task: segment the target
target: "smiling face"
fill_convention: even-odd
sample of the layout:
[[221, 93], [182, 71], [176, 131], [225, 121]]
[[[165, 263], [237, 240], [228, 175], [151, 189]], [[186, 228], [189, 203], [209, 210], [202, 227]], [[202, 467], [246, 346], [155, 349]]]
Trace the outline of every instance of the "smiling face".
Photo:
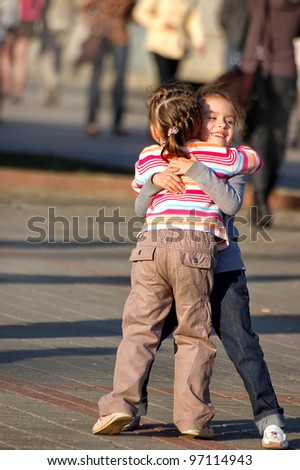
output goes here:
[[234, 137], [235, 131], [236, 117], [233, 105], [228, 100], [223, 97], [214, 95], [203, 98], [202, 117], [202, 124], [200, 138], [203, 141], [217, 144], [221, 146], [229, 146]]

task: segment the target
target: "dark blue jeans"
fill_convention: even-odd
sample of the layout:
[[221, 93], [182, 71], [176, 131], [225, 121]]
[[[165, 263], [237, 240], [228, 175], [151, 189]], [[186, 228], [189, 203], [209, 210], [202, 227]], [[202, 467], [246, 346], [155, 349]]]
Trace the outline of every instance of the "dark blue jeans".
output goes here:
[[261, 434], [268, 424], [276, 424], [284, 428], [283, 409], [279, 406], [260, 344], [258, 336], [252, 331], [249, 303], [249, 296], [246, 277], [244, 270], [239, 270], [215, 275], [213, 292], [211, 296], [212, 320], [214, 330], [222, 342], [225, 350], [243, 381], [251, 403], [255, 422]]
[[128, 49], [127, 45], [122, 46], [114, 45], [104, 38], [100, 43], [96, 59], [93, 65], [92, 77], [91, 80], [88, 93], [88, 110], [87, 123], [93, 123], [97, 121], [97, 113], [100, 106], [100, 96], [101, 98], [99, 79], [100, 81], [103, 70], [103, 61], [106, 55], [112, 55], [114, 63], [114, 73], [115, 79], [112, 85], [113, 124], [113, 128], [120, 125], [124, 109], [124, 90], [125, 76], [127, 64]]
[[[284, 410], [279, 406], [271, 380], [267, 365], [264, 359], [264, 355], [259, 343], [259, 337], [252, 331], [249, 304], [249, 297], [245, 272], [240, 270], [218, 274], [214, 276], [214, 287], [211, 295], [212, 317], [212, 323], [215, 331], [222, 342], [225, 350], [243, 381], [246, 390], [249, 396], [256, 426], [261, 434], [268, 425], [275, 424], [283, 428], [285, 427]], [[177, 324], [175, 306], [173, 305], [162, 332], [161, 342], [171, 333]], [[142, 391], [143, 400], [139, 414], [145, 414], [147, 398], [147, 382]]]

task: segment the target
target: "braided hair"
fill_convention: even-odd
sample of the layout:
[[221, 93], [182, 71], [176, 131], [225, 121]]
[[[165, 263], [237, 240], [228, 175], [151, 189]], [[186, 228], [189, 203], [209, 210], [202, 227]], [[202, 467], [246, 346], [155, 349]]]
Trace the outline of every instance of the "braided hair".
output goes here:
[[199, 138], [201, 126], [201, 111], [199, 98], [195, 93], [193, 87], [187, 84], [176, 82], [170, 82], [161, 85], [151, 90], [147, 99], [146, 104], [148, 112], [149, 123], [154, 125], [159, 133], [163, 141], [161, 155], [166, 160], [175, 157], [181, 157], [190, 158], [184, 147], [187, 141], [195, 138]]

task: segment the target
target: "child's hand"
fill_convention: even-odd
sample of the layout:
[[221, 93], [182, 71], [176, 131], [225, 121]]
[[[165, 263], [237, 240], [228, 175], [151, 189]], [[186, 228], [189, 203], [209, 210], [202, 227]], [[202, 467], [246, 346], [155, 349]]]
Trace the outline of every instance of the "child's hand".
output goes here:
[[191, 167], [197, 159], [193, 156], [189, 159], [180, 157], [178, 158], [171, 159], [168, 166], [168, 169], [176, 175], [184, 175]]
[[174, 194], [183, 193], [185, 192], [185, 185], [179, 175], [178, 177], [174, 172], [172, 172], [168, 169], [164, 170], [166, 171], [160, 173], [156, 173], [152, 178], [152, 182], [156, 185]]

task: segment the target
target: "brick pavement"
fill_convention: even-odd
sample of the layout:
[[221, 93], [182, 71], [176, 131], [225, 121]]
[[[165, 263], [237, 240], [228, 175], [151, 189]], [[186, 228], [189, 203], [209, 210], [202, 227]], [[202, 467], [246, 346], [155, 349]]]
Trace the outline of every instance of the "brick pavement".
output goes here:
[[[122, 308], [129, 290], [130, 272], [128, 257], [133, 245], [125, 223], [117, 230], [118, 225], [108, 222], [99, 237], [99, 227], [94, 222], [100, 208], [105, 206], [106, 215], [114, 217], [120, 215], [128, 221], [133, 215], [132, 200], [124, 198], [119, 205], [109, 204], [105, 196], [78, 201], [78, 198], [45, 191], [34, 194], [28, 189], [22, 193], [0, 193], [1, 249], [0, 286], [1, 305], [0, 322], [1, 347], [0, 388], [1, 426], [0, 449], [77, 449], [228, 450], [260, 450], [260, 440], [252, 420], [249, 402], [240, 379], [215, 336], [218, 352], [211, 388], [216, 411], [214, 422], [215, 438], [211, 442], [180, 436], [172, 424], [173, 345], [171, 339], [166, 340], [158, 354], [151, 377], [149, 410], [141, 429], [133, 433], [124, 433], [119, 436], [92, 436], [91, 428], [97, 416], [97, 402], [100, 396], [111, 389], [115, 351], [120, 340]], [[247, 265], [254, 327], [259, 335], [281, 405], [285, 408], [291, 449], [300, 449], [299, 322], [299, 244], [300, 212], [277, 210], [274, 228], [270, 229], [271, 242], [263, 241], [261, 236], [247, 231], [247, 227], [243, 227], [248, 238], [242, 245], [243, 255]], [[42, 228], [54, 242], [27, 243], [26, 237], [37, 238], [44, 234]], [[52, 207], [54, 231], [47, 229]], [[110, 244], [103, 241], [103, 236], [112, 238]]]

